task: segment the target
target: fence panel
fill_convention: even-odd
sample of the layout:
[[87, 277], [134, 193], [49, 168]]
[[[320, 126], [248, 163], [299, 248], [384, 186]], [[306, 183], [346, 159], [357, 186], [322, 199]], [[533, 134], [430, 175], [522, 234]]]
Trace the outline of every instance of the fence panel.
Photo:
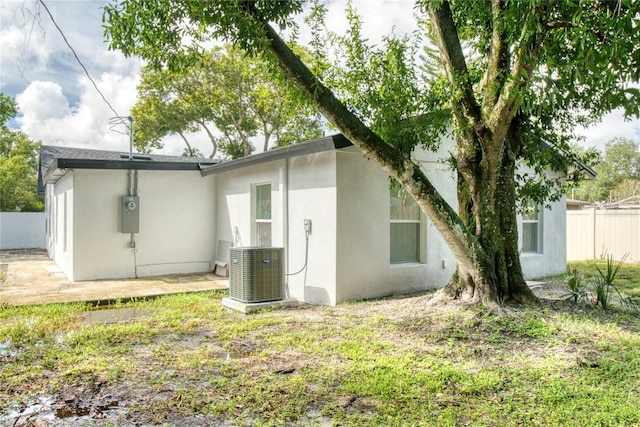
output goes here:
[[580, 211], [567, 211], [567, 260], [575, 260], [598, 259], [611, 255], [618, 261], [628, 254], [627, 262], [640, 262], [640, 210], [582, 210]]
[[0, 249], [45, 249], [45, 237], [46, 229], [44, 212], [0, 212]]

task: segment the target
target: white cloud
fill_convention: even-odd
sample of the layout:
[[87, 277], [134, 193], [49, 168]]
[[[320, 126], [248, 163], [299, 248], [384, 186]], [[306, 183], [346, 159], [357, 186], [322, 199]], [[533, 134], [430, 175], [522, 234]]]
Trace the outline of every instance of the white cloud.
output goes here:
[[[129, 139], [122, 126], [115, 126], [115, 132], [109, 122], [115, 115], [86, 76], [79, 76], [77, 84], [80, 92], [78, 104], [72, 109], [61, 87], [56, 83], [39, 81], [33, 82], [16, 97], [21, 114], [17, 119], [19, 126], [31, 139], [40, 141], [46, 145], [61, 145], [82, 148], [91, 148], [126, 152], [129, 148]], [[105, 73], [95, 80], [101, 92], [120, 116], [128, 116], [137, 96], [136, 87], [139, 82], [139, 74], [125, 75]], [[156, 151], [161, 154], [180, 155], [185, 147], [184, 141], [177, 134], [164, 138], [164, 148]], [[199, 149], [206, 157], [211, 153], [212, 147], [205, 131], [186, 134], [191, 145]]]
[[[352, 0], [352, 5], [362, 19], [363, 23], [362, 30], [362, 35], [372, 43], [379, 43], [383, 37], [391, 34], [402, 35], [410, 33], [418, 28], [413, 12], [413, 2], [406, 0]], [[325, 23], [327, 30], [344, 35], [349, 26], [345, 12], [347, 0], [331, 0], [324, 3], [327, 8]], [[296, 20], [300, 27], [300, 41], [304, 44], [310, 40], [310, 32], [302, 20], [304, 16], [297, 16]], [[305, 16], [309, 9], [305, 9]]]
[[625, 120], [622, 109], [618, 109], [604, 116], [600, 122], [587, 128], [579, 127], [576, 131], [577, 134], [586, 138], [582, 144], [588, 147], [594, 147], [602, 151], [606, 142], [615, 137], [623, 137], [640, 142], [640, 119]]
[[[31, 81], [38, 80], [54, 81], [62, 87], [72, 106], [78, 102], [77, 79], [84, 71], [58, 30], [54, 25], [43, 5], [34, 0], [6, 0], [0, 3], [0, 38], [2, 42], [2, 67], [0, 67], [0, 81], [2, 81], [2, 91], [9, 96], [14, 96], [22, 91]], [[106, 72], [127, 75], [137, 74], [142, 62], [135, 58], [125, 58], [121, 52], [109, 51], [104, 39], [102, 24], [102, 8], [108, 1], [61, 1], [49, 0], [46, 4], [53, 17], [82, 63], [94, 77]]]
[[[21, 114], [16, 120], [21, 128], [31, 139], [38, 140], [45, 144], [127, 151], [129, 141], [127, 136], [110, 130], [109, 119], [116, 116], [85, 76], [79, 78], [80, 99], [76, 108], [70, 108], [69, 103], [60, 86], [51, 82], [33, 82], [21, 93], [16, 98]], [[131, 108], [135, 101], [138, 76], [126, 76], [109, 73], [105, 73], [95, 80], [98, 87], [119, 115], [128, 116]]]
[[[51, 144], [121, 150], [128, 149], [128, 137], [109, 130], [109, 118], [114, 116], [87, 78], [43, 8], [36, 0], [3, 0], [0, 4], [0, 39], [2, 47], [2, 65], [0, 69], [0, 87], [5, 94], [17, 97], [22, 115], [16, 121], [30, 137]], [[103, 35], [101, 7], [108, 1], [64, 1], [50, 0], [46, 3], [76, 52], [106, 97], [120, 115], [128, 115], [136, 96], [136, 86], [142, 62], [135, 58], [126, 58], [120, 52], [108, 51]], [[412, 0], [353, 0], [354, 6], [363, 18], [362, 34], [374, 44], [393, 31], [399, 35], [412, 32], [417, 28]], [[624, 122], [620, 112], [614, 112], [604, 118], [601, 124], [578, 131], [587, 138], [585, 144], [602, 148], [611, 137], [620, 136], [640, 140], [640, 121]], [[328, 11], [326, 22], [331, 31], [343, 34], [348, 25], [344, 12], [347, 0], [326, 0]], [[211, 145], [205, 133], [188, 134], [190, 142], [207, 156], [211, 151]], [[165, 138], [164, 154], [181, 154], [185, 144], [178, 135]], [[309, 41], [305, 26], [301, 23], [301, 42]], [[33, 16], [40, 16], [34, 22]]]
[[50, 38], [45, 37], [45, 31], [40, 22], [33, 17], [33, 10], [29, 10], [27, 2], [8, 1], [0, 3], [0, 38], [2, 45], [2, 84], [3, 88], [9, 84], [23, 82], [28, 79], [28, 75], [42, 70], [49, 59], [52, 51]]
[[30, 126], [46, 120], [63, 118], [69, 112], [69, 104], [59, 85], [55, 83], [46, 81], [34, 81], [23, 92], [16, 96], [16, 100], [24, 117], [17, 120], [24, 125]]

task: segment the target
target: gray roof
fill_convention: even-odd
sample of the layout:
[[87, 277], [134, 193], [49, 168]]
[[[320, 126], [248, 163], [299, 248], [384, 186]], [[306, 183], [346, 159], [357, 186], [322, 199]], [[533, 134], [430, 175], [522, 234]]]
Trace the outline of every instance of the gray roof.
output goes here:
[[70, 169], [108, 169], [131, 170], [190, 170], [199, 171], [201, 167], [220, 163], [219, 159], [200, 158], [151, 154], [133, 154], [133, 159], [129, 161], [129, 153], [113, 151], [74, 148], [59, 146], [45, 146], [40, 147], [40, 161], [38, 173], [38, 194], [44, 194], [44, 187], [46, 182], [55, 182]]
[[208, 166], [202, 168], [201, 173], [204, 176], [211, 175], [267, 162], [325, 151], [334, 150], [351, 146], [353, 145], [343, 134], [336, 134], [296, 144], [274, 149], [264, 152]]

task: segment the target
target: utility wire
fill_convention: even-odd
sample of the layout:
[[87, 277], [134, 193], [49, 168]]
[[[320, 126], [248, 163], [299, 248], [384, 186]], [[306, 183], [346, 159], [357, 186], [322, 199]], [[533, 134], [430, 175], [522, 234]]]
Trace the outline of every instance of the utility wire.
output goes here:
[[[82, 68], [86, 75], [93, 85], [95, 89], [100, 95], [111, 111], [118, 117], [120, 116], [108, 101], [104, 95], [100, 90], [94, 80], [89, 73], [87, 69], [80, 59], [76, 52], [70, 44], [62, 30], [57, 23], [49, 9], [43, 0], [37, 0], [44, 8], [48, 14], [51, 20], [58, 31], [73, 54], [76, 60]], [[123, 118], [122, 121], [126, 127], [126, 122], [125, 124]]]

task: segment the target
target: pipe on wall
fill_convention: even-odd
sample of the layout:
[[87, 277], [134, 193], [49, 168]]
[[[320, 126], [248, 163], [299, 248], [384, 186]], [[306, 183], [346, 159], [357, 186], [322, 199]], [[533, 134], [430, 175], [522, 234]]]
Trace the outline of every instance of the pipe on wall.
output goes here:
[[283, 244], [285, 251], [285, 260], [284, 271], [288, 271], [289, 259], [289, 200], [288, 202], [289, 173], [288, 158], [283, 159], [282, 176], [281, 183], [282, 181], [282, 195], [283, 217]]

